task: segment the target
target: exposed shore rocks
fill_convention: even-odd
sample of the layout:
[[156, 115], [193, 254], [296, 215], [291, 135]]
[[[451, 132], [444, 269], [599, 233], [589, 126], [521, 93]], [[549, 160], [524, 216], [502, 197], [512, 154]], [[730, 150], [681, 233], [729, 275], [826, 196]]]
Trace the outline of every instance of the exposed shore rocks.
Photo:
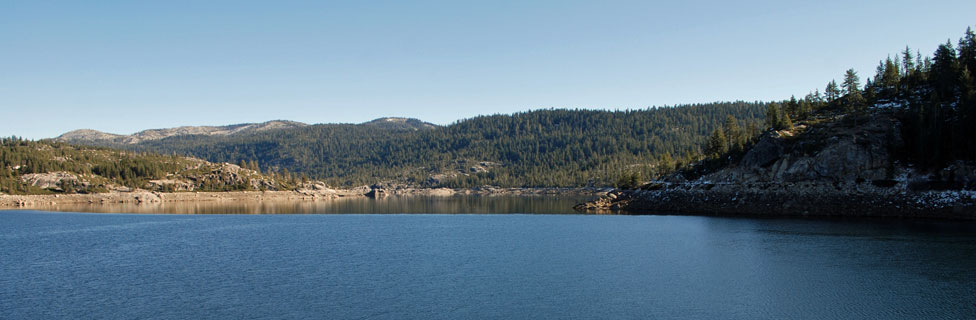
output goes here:
[[91, 194], [22, 195], [0, 195], [0, 208], [37, 207], [59, 204], [149, 204], [168, 202], [193, 202], [263, 200], [299, 200], [330, 199], [335, 197], [329, 194], [311, 194], [292, 191], [240, 191], [218, 192], [179, 192], [171, 193], [149, 192], [142, 189], [129, 192], [114, 192]]
[[57, 204], [151, 204], [169, 202], [255, 201], [279, 201], [283, 200], [302, 201], [325, 201], [347, 197], [422, 196], [443, 196], [466, 195], [493, 196], [544, 196], [565, 195], [584, 196], [591, 195], [596, 196], [605, 194], [610, 190], [603, 188], [502, 188], [486, 187], [467, 189], [429, 188], [409, 188], [393, 189], [373, 188], [366, 186], [349, 189], [331, 189], [320, 184], [307, 184], [297, 191], [239, 191], [217, 192], [151, 192], [139, 189], [127, 192], [115, 191], [106, 193], [86, 194], [18, 195], [8, 195], [0, 194], [0, 209], [25, 208], [40, 208]]
[[792, 192], [787, 189], [762, 191], [758, 190], [739, 191], [719, 190], [693, 187], [689, 188], [674, 187], [658, 190], [616, 190], [596, 200], [578, 205], [576, 209], [583, 212], [600, 213], [633, 213], [768, 216], [778, 216], [869, 217], [938, 218], [976, 220], [976, 192], [970, 191], [881, 192], [849, 192], [845, 190], [820, 193], [806, 192]]

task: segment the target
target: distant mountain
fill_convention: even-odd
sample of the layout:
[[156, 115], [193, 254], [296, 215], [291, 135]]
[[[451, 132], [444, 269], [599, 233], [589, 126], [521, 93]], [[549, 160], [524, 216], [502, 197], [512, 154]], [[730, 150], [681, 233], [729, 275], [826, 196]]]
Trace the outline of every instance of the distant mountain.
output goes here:
[[307, 124], [291, 121], [276, 120], [260, 123], [252, 123], [221, 126], [184, 126], [175, 128], [155, 129], [146, 130], [130, 135], [122, 135], [102, 132], [90, 129], [81, 129], [68, 132], [57, 137], [56, 141], [76, 144], [93, 145], [130, 145], [177, 136], [201, 135], [206, 136], [224, 136], [246, 134], [282, 129], [297, 128], [307, 126]]
[[425, 130], [438, 128], [439, 126], [431, 123], [412, 118], [386, 117], [363, 123], [360, 125], [386, 129], [403, 130]]

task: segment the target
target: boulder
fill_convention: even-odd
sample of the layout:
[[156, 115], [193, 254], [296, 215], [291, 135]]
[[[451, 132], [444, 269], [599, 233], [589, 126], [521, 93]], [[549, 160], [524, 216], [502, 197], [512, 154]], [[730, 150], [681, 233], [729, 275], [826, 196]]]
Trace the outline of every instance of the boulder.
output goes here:
[[765, 136], [748, 151], [740, 162], [741, 166], [748, 168], [756, 168], [769, 166], [782, 157], [785, 149], [783, 140], [775, 133], [770, 133]]

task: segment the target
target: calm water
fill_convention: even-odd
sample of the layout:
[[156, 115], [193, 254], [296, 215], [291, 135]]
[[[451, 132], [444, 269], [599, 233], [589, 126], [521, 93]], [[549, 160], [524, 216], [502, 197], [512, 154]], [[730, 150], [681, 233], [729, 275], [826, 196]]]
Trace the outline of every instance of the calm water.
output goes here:
[[315, 201], [219, 201], [131, 204], [64, 204], [42, 207], [41, 210], [52, 211], [115, 213], [164, 213], [187, 214], [291, 214], [295, 213], [330, 214], [368, 213], [372, 214], [423, 213], [453, 214], [460, 213], [483, 213], [487, 214], [508, 213], [562, 214], [575, 213], [571, 208], [576, 204], [595, 198], [584, 196], [573, 197], [539, 196], [422, 196], [394, 197], [376, 199], [361, 197], [352, 197]]
[[[613, 318], [782, 319], [787, 318], [976, 319], [976, 227], [963, 223], [746, 219], [674, 216], [621, 216], [502, 214], [392, 214], [174, 215], [73, 213], [30, 211], [0, 211], [0, 318], [148, 318], [189, 319], [204, 318]], [[500, 199], [495, 208], [531, 213], [532, 204]], [[536, 198], [535, 209], [553, 214], [557, 200]], [[485, 212], [489, 210], [458, 205], [454, 212]], [[469, 200], [479, 207], [493, 200]]]

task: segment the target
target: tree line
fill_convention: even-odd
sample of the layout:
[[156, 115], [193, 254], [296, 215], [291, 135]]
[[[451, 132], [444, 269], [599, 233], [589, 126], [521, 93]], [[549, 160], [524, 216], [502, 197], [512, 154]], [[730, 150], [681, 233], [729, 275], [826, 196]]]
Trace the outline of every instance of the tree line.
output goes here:
[[135, 150], [190, 155], [217, 162], [256, 162], [262, 170], [277, 172], [285, 170], [340, 187], [351, 187], [389, 181], [425, 186], [472, 187], [487, 185], [510, 187], [577, 186], [613, 186], [622, 175], [633, 174], [650, 177], [700, 159], [703, 144], [712, 130], [721, 126], [731, 118], [749, 128], [759, 127], [766, 105], [760, 102], [722, 102], [620, 111], [551, 109], [523, 112], [507, 115], [487, 115], [459, 121], [447, 126], [424, 130], [400, 130], [348, 124], [327, 124], [264, 132], [242, 136], [180, 136], [129, 146]]
[[[762, 132], [793, 129], [795, 121], [810, 123], [841, 120], [854, 127], [865, 121], [865, 117], [874, 112], [889, 113], [902, 123], [902, 137], [906, 144], [904, 150], [892, 150], [895, 155], [915, 164], [917, 168], [924, 170], [938, 170], [956, 160], [971, 161], [976, 160], [976, 81], [971, 73], [976, 67], [976, 36], [970, 27], [954, 46], [950, 40], [936, 48], [933, 57], [923, 56], [920, 51], [907, 47], [897, 55], [879, 61], [874, 77], [866, 80], [862, 87], [859, 73], [852, 68], [845, 71], [840, 85], [836, 80], [828, 81], [822, 94], [818, 88], [800, 99], [794, 96], [789, 99], [767, 103], [761, 129], [751, 126], [744, 129], [730, 116], [723, 126], [714, 129], [705, 144], [700, 162], [679, 169], [693, 176], [718, 169], [741, 158]], [[640, 183], [635, 175], [624, 175], [617, 185], [635, 187]]]
[[903, 138], [907, 147], [899, 153], [908, 160], [926, 169], [939, 169], [956, 160], [976, 161], [976, 79], [972, 74], [976, 67], [976, 35], [970, 27], [954, 46], [950, 39], [939, 46], [931, 57], [922, 55], [920, 51], [907, 47], [897, 55], [880, 60], [873, 77], [866, 80], [862, 87], [860, 75], [853, 69], [846, 70], [840, 85], [833, 79], [826, 85], [824, 96], [816, 90], [800, 100], [793, 98], [787, 101], [769, 104], [766, 114], [765, 128], [780, 130], [792, 128], [792, 119], [807, 120], [813, 115], [821, 117], [844, 116], [851, 125], [855, 125], [871, 112], [890, 112], [901, 121]]

